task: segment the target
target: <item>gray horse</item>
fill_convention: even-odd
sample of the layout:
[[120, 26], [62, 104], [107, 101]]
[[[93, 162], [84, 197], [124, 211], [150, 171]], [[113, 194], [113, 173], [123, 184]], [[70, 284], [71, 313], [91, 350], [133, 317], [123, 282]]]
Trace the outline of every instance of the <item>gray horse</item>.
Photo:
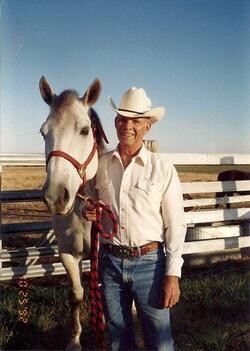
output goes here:
[[74, 90], [67, 90], [58, 95], [54, 93], [52, 87], [45, 77], [41, 77], [39, 84], [41, 95], [50, 108], [48, 118], [42, 126], [40, 131], [45, 141], [45, 149], [47, 164], [47, 177], [43, 189], [43, 199], [53, 216], [53, 227], [58, 243], [59, 257], [67, 272], [70, 289], [69, 295], [71, 308], [71, 338], [66, 349], [68, 351], [76, 351], [81, 350], [80, 340], [81, 330], [80, 317], [80, 307], [83, 297], [83, 291], [79, 266], [84, 254], [90, 247], [90, 234], [91, 224], [78, 216], [77, 209], [79, 204], [76, 195], [80, 187], [84, 188], [86, 182], [95, 176], [98, 164], [98, 144], [102, 144], [102, 128], [97, 115], [91, 107], [98, 99], [101, 89], [100, 81], [96, 79], [81, 98]]

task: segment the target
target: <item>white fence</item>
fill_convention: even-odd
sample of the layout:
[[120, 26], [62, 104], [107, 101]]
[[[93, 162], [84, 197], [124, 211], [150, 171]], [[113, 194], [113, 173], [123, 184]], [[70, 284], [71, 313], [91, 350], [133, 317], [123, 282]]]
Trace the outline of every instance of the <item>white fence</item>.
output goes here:
[[[177, 165], [250, 165], [250, 154], [235, 153], [235, 154], [209, 153], [164, 153], [168, 159]], [[44, 154], [39, 154], [0, 154], [0, 165], [5, 166], [41, 166], [45, 165], [45, 161]], [[150, 148], [157, 148], [157, 146], [150, 145]]]
[[[245, 180], [230, 182], [207, 181], [197, 182], [182, 182], [184, 198], [186, 193], [188, 196], [184, 202], [188, 227], [188, 233], [184, 248], [184, 254], [193, 255], [217, 252], [222, 250], [226, 252], [233, 250], [250, 247], [250, 224], [250, 180]], [[20, 276], [29, 277], [35, 277], [49, 275], [66, 274], [62, 264], [57, 260], [58, 252], [54, 234], [51, 228], [51, 222], [41, 222], [23, 223], [3, 224], [1, 219], [0, 254], [0, 283]], [[250, 155], [246, 154], [164, 154], [176, 165], [231, 165], [233, 169], [237, 165], [249, 165], [250, 171]], [[0, 163], [3, 166], [44, 166], [44, 156], [39, 154], [31, 155], [0, 155]], [[2, 190], [0, 194], [1, 203], [32, 201], [41, 201], [41, 190], [6, 191]], [[39, 234], [39, 238], [34, 245], [25, 244], [25, 247], [14, 248], [8, 247], [8, 242], [16, 240], [26, 240], [31, 234], [35, 236]], [[222, 204], [229, 203], [234, 207], [229, 209], [221, 208], [215, 208], [215, 204]], [[89, 260], [82, 260], [82, 271], [89, 271]], [[244, 192], [234, 196], [227, 196], [227, 192], [231, 191]], [[210, 194], [222, 193], [218, 198]]]

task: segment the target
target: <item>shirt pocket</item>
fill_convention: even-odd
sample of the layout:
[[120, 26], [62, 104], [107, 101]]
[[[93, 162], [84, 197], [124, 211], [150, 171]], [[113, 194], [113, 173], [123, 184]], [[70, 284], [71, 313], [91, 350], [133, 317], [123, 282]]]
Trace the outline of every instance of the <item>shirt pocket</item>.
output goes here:
[[161, 206], [162, 198], [162, 188], [161, 184], [155, 181], [150, 180], [143, 178], [145, 179], [138, 180], [137, 184], [134, 187], [131, 192], [131, 196], [133, 196], [135, 200], [134, 206], [138, 212], [146, 212], [148, 216], [152, 215], [153, 216], [159, 213], [159, 212]]
[[146, 179], [139, 179], [135, 187], [136, 188], [141, 190], [150, 196], [155, 196], [153, 195], [159, 196], [162, 190], [162, 186], [160, 182], [155, 181]]

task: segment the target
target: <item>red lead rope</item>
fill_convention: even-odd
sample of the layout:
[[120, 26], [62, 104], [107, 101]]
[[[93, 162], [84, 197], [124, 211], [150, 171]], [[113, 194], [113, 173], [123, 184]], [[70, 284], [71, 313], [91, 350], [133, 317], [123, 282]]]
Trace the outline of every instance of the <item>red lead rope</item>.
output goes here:
[[[114, 214], [108, 206], [92, 200], [89, 198], [85, 201], [87, 201], [93, 205], [96, 209], [97, 218], [95, 224], [96, 225], [92, 225], [91, 236], [91, 240], [90, 259], [91, 263], [90, 282], [90, 298], [91, 312], [90, 321], [91, 327], [96, 345], [101, 350], [106, 350], [106, 346], [105, 342], [104, 333], [105, 327], [103, 315], [103, 309], [101, 295], [99, 287], [98, 266], [98, 258], [99, 240], [99, 236], [106, 239], [110, 239], [114, 237], [117, 233], [118, 225], [117, 220]], [[113, 233], [106, 233], [103, 228], [102, 222], [102, 218], [104, 214], [109, 217], [113, 224]]]

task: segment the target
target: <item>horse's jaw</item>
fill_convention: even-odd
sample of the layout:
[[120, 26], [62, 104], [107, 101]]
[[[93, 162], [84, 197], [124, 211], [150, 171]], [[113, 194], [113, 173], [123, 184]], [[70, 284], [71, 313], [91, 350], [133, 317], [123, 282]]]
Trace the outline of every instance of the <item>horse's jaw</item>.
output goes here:
[[57, 206], [53, 203], [49, 202], [48, 201], [43, 199], [44, 202], [51, 214], [54, 216], [58, 215], [59, 216], [67, 216], [71, 214], [74, 208], [74, 202], [71, 204], [69, 204], [62, 208]]
[[74, 209], [74, 203], [75, 205], [74, 201], [71, 206], [67, 206], [63, 209], [49, 209], [52, 215], [55, 216], [59, 216], [64, 217], [62, 216], [66, 217], [71, 215]]
[[98, 154], [97, 151], [89, 165], [88, 166], [86, 170], [86, 180], [88, 181], [94, 178], [96, 174], [98, 166]]

